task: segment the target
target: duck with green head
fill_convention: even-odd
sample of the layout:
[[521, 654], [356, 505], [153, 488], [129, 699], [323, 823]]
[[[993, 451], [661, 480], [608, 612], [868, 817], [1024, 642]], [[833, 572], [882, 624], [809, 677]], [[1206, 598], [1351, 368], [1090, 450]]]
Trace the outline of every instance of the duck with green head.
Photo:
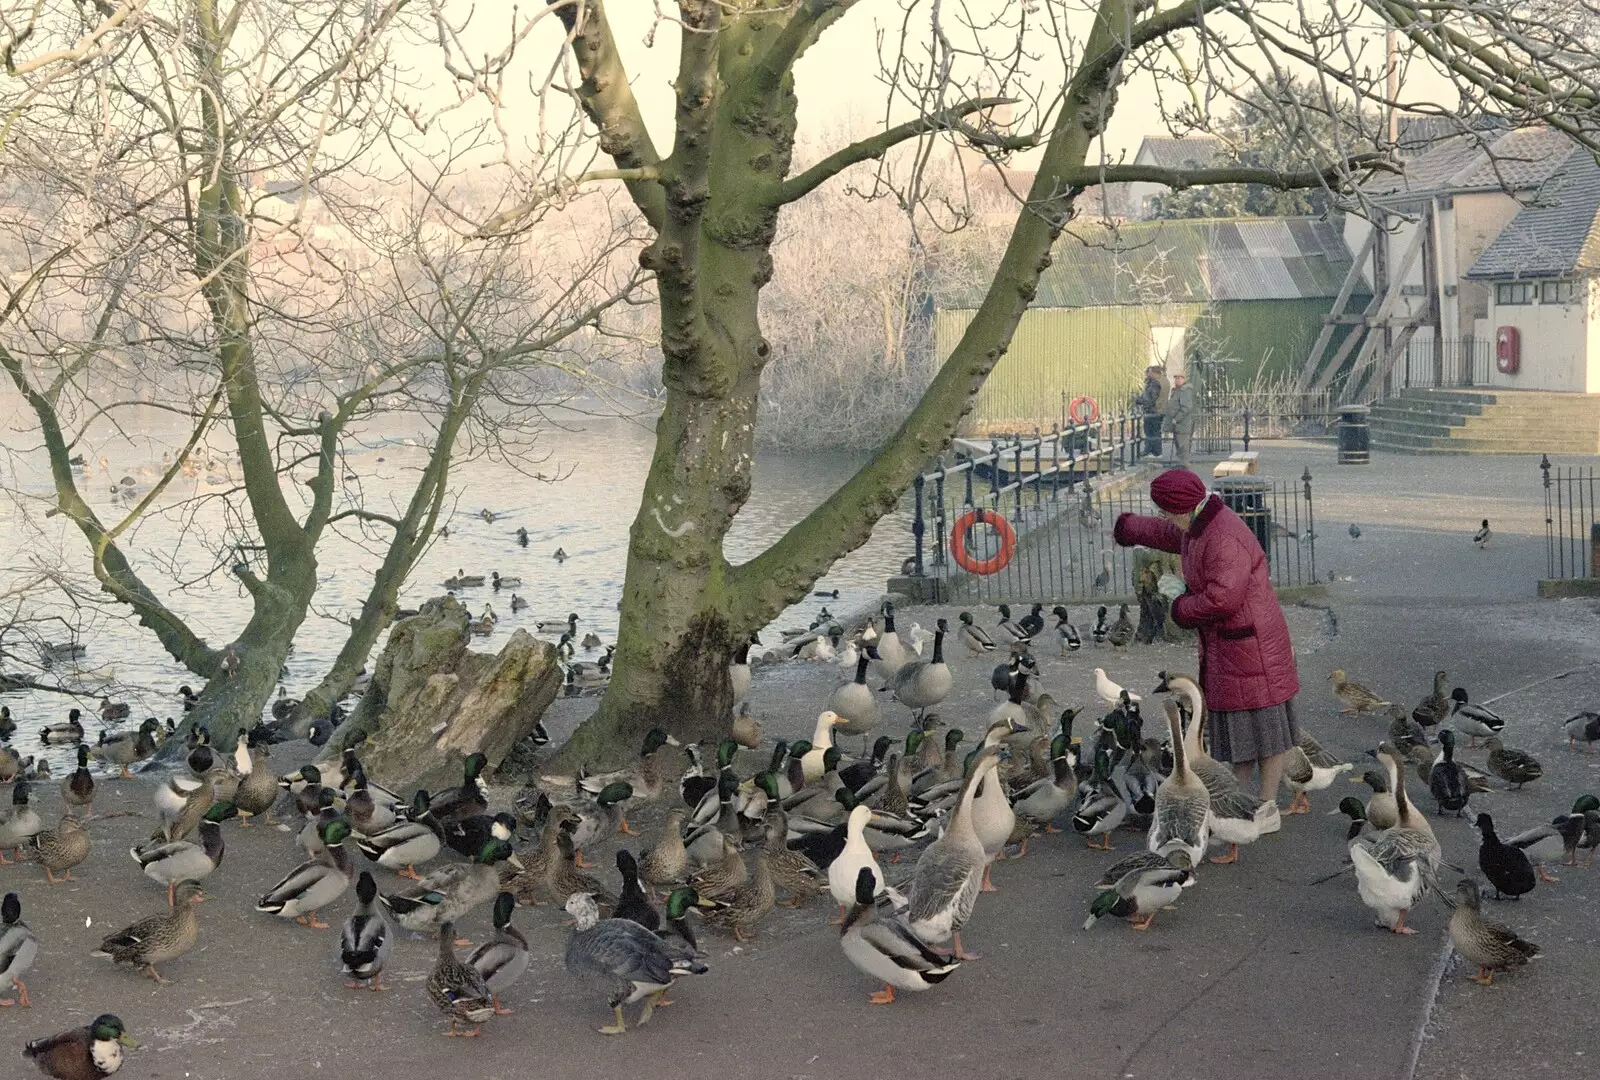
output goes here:
[[413, 880], [421, 879], [415, 867], [434, 858], [441, 851], [441, 831], [431, 812], [431, 802], [427, 790], [419, 789], [413, 796], [411, 807], [406, 819], [397, 821], [388, 828], [356, 839], [357, 846], [367, 858], [403, 877]]
[[41, 1073], [56, 1080], [101, 1080], [116, 1073], [121, 1068], [123, 1048], [137, 1048], [139, 1044], [127, 1034], [122, 1021], [114, 1014], [102, 1014], [85, 1026], [29, 1042], [24, 1046], [23, 1056], [35, 1063]]
[[341, 818], [319, 824], [318, 835], [324, 849], [319, 855], [297, 867], [259, 899], [255, 910], [271, 913], [283, 918], [294, 918], [297, 923], [315, 929], [328, 929], [330, 924], [316, 920], [316, 912], [345, 894], [354, 880], [353, 864], [345, 843], [352, 831], [348, 822]]
[[494, 938], [475, 949], [467, 961], [483, 979], [491, 994], [491, 1001], [494, 1015], [506, 1015], [513, 1011], [502, 1006], [498, 998], [526, 972], [530, 959], [528, 942], [511, 923], [515, 907], [515, 897], [509, 892], [501, 892], [496, 897], [493, 914]]
[[437, 868], [409, 887], [383, 897], [382, 901], [402, 926], [415, 932], [436, 932], [444, 923], [455, 923], [473, 909], [495, 898], [501, 889], [497, 864], [505, 860], [520, 871], [524, 865], [514, 854], [510, 841], [492, 839], [487, 841], [469, 864], [452, 863]]
[[458, 819], [484, 813], [487, 809], [487, 786], [481, 776], [489, 761], [483, 753], [473, 753], [465, 758], [463, 765], [464, 780], [461, 785], [439, 791], [432, 797], [431, 805], [434, 818], [442, 825]]

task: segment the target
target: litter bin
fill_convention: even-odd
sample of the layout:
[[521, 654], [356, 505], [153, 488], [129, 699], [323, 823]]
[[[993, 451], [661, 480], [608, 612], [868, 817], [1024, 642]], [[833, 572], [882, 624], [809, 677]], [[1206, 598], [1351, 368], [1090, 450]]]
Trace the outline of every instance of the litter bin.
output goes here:
[[1271, 512], [1267, 496], [1274, 483], [1269, 479], [1258, 477], [1230, 477], [1216, 481], [1215, 489], [1225, 505], [1239, 515], [1255, 535], [1270, 563], [1272, 549], [1271, 538]]
[[1351, 405], [1340, 408], [1338, 444], [1338, 464], [1369, 464], [1370, 458], [1369, 406]]

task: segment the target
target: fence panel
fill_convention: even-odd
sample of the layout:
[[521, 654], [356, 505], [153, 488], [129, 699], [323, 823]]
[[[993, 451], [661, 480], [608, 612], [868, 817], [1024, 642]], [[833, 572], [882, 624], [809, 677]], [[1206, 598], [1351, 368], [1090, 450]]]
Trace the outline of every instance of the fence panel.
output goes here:
[[1591, 559], [1591, 539], [1597, 523], [1596, 501], [1598, 476], [1593, 466], [1553, 466], [1547, 455], [1542, 457], [1540, 467], [1543, 478], [1547, 548], [1547, 577], [1551, 579], [1584, 578], [1596, 575]]

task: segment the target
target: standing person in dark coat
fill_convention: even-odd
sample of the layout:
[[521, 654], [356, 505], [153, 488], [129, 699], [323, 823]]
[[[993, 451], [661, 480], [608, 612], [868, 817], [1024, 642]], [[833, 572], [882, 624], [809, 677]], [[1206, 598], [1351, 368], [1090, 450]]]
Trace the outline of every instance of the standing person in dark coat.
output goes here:
[[1139, 545], [1182, 555], [1182, 580], [1163, 578], [1163, 591], [1174, 597], [1170, 613], [1177, 625], [1198, 631], [1200, 684], [1207, 702], [1212, 757], [1230, 763], [1243, 784], [1259, 771], [1261, 799], [1272, 804], [1269, 832], [1277, 829], [1276, 798], [1286, 754], [1299, 740], [1294, 701], [1299, 689], [1295, 655], [1284, 614], [1273, 589], [1264, 552], [1251, 528], [1191, 471], [1174, 468], [1157, 476], [1151, 486], [1151, 500], [1162, 513], [1159, 517], [1124, 513], [1115, 522], [1114, 538], [1121, 547]]
[[1163, 366], [1153, 364], [1146, 368], [1144, 385], [1140, 394], [1136, 397], [1135, 402], [1142, 412], [1146, 456], [1158, 458], [1162, 455], [1163, 436], [1162, 431], [1164, 413], [1168, 405], [1169, 389]]
[[1167, 423], [1173, 434], [1175, 458], [1180, 468], [1188, 469], [1192, 436], [1197, 417], [1194, 387], [1188, 384], [1185, 373], [1174, 374], [1166, 411]]

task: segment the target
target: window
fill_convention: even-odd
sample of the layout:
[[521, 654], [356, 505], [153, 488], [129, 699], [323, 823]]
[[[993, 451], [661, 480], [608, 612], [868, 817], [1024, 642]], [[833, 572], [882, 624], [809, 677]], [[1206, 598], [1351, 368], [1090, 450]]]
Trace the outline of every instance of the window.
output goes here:
[[1576, 282], [1572, 281], [1546, 281], [1541, 284], [1541, 304], [1565, 304], [1574, 302]]
[[1532, 304], [1536, 293], [1536, 284], [1527, 282], [1507, 282], [1496, 284], [1496, 303], [1503, 306]]

